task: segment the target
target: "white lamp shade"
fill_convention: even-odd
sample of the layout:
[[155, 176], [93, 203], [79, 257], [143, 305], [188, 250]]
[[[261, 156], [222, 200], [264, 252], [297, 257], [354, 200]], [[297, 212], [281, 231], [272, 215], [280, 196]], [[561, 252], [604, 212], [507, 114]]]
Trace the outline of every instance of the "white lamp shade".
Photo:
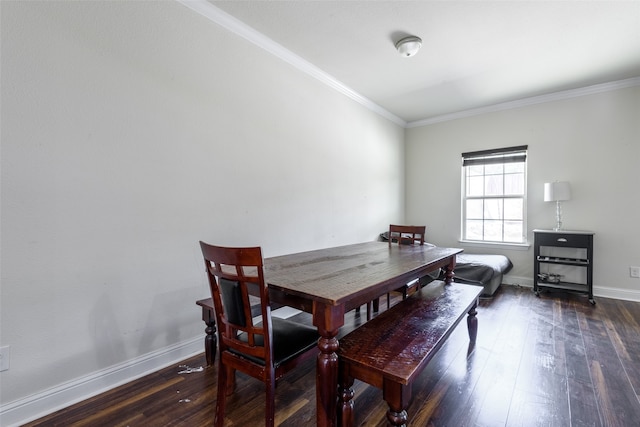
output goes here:
[[544, 202], [555, 201], [565, 201], [571, 199], [571, 190], [569, 182], [560, 182], [556, 181], [551, 183], [544, 183]]

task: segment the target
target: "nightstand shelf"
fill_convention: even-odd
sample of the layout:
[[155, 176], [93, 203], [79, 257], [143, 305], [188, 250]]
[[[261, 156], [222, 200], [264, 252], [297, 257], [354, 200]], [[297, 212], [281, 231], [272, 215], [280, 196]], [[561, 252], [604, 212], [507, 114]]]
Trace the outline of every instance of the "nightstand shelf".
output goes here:
[[554, 264], [569, 265], [586, 266], [590, 264], [589, 259], [569, 258], [556, 257], [542, 256], [538, 256], [537, 259], [538, 262], [542, 262]]
[[[590, 304], [596, 304], [593, 295], [593, 239], [594, 233], [589, 231], [547, 230], [534, 230], [534, 291], [538, 297], [542, 288], [560, 290], [587, 294]], [[541, 267], [545, 267], [549, 272], [550, 266], [566, 266], [584, 270], [585, 283], [560, 280], [561, 275], [554, 273], [541, 273]], [[581, 256], [568, 256], [572, 252], [579, 252]], [[554, 252], [563, 252], [560, 255]]]

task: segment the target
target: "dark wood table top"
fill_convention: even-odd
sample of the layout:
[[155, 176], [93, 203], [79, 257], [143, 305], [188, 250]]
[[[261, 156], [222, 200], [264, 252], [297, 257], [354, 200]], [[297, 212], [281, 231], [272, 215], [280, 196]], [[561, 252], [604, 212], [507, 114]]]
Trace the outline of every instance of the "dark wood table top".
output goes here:
[[427, 272], [432, 271], [463, 250], [456, 248], [443, 248], [430, 245], [390, 245], [385, 242], [366, 242], [275, 257], [265, 259], [265, 276], [270, 289], [287, 295], [334, 306], [338, 305], [357, 306], [397, 288], [399, 284], [424, 276]]

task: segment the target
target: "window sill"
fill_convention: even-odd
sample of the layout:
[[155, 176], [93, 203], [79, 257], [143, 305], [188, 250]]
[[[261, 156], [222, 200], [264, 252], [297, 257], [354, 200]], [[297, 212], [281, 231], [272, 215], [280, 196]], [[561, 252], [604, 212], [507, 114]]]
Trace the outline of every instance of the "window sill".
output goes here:
[[472, 241], [466, 240], [458, 240], [464, 246], [484, 248], [504, 249], [511, 250], [519, 250], [524, 251], [529, 250], [530, 246], [531, 246], [528, 242], [524, 243], [515, 243], [493, 242]]

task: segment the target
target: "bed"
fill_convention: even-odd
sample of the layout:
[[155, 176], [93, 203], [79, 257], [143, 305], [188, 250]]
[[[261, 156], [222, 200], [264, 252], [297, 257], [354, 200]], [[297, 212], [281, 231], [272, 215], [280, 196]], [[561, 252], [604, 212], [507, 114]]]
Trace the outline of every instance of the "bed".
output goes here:
[[[483, 286], [483, 291], [482, 296], [487, 297], [493, 296], [496, 291], [502, 282], [503, 275], [508, 273], [512, 269], [513, 265], [509, 258], [503, 255], [487, 254], [471, 254], [467, 252], [457, 255], [454, 280], [457, 282]], [[443, 280], [444, 276], [443, 271], [438, 275], [430, 276], [421, 281], [423, 284], [435, 279]], [[380, 235], [381, 240], [388, 241], [388, 232], [385, 232]]]
[[503, 275], [509, 272], [513, 266], [509, 258], [503, 255], [481, 254], [470, 254], [465, 253], [457, 255], [454, 280], [457, 282], [477, 285], [485, 287], [482, 296], [492, 296], [496, 291], [502, 282]]

